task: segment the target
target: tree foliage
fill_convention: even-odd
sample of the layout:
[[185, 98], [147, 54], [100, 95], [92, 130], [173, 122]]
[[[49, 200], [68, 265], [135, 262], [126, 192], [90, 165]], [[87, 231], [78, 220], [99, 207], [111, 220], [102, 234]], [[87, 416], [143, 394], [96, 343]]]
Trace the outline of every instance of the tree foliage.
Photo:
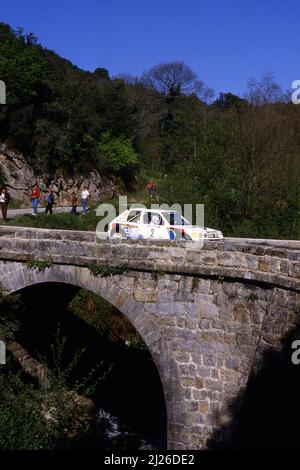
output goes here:
[[149, 86], [161, 93], [170, 97], [177, 97], [183, 94], [189, 95], [193, 93], [206, 100], [207, 100], [213, 96], [213, 91], [205, 86], [203, 81], [199, 80], [197, 76], [190, 67], [181, 61], [174, 61], [176, 62], [163, 63], [156, 65], [142, 75], [142, 82], [147, 86]]
[[102, 134], [100, 141], [97, 147], [97, 156], [99, 160], [101, 167], [105, 169], [108, 172], [118, 174], [126, 168], [135, 168], [138, 164], [138, 156], [133, 147], [131, 140], [123, 136], [117, 137], [113, 137], [108, 131]]

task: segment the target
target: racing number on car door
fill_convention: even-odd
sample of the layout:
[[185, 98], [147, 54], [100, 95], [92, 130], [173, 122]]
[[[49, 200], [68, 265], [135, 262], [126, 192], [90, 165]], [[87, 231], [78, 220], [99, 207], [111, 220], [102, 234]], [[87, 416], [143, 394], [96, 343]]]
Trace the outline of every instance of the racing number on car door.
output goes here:
[[161, 234], [162, 226], [162, 219], [160, 215], [156, 212], [146, 212], [144, 215], [143, 224], [143, 228], [144, 238], [153, 239], [158, 239], [162, 238], [162, 232]]

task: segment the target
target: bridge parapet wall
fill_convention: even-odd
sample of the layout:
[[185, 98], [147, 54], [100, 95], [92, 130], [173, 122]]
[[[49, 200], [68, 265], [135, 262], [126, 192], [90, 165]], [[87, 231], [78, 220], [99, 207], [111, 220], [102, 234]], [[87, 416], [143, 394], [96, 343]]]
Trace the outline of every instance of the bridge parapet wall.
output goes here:
[[16, 229], [7, 227], [0, 229], [0, 259], [14, 259], [22, 261], [34, 259], [47, 259], [60, 264], [69, 264], [81, 266], [105, 263], [143, 271], [153, 271], [191, 275], [221, 276], [236, 279], [242, 279], [254, 282], [263, 282], [289, 289], [300, 290], [300, 242], [294, 242], [278, 241], [272, 245], [270, 241], [236, 240], [232, 239], [224, 242], [206, 242], [200, 250], [191, 242], [127, 241], [109, 241], [99, 240], [95, 233], [57, 230], [33, 229]]

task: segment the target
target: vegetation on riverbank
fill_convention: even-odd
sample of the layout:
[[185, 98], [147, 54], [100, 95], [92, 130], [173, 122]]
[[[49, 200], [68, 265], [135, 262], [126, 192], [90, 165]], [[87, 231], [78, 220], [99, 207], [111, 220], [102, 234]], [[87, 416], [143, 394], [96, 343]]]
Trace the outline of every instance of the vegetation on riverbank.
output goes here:
[[[41, 320], [51, 322], [45, 330], [35, 323], [35, 329], [39, 330], [38, 336], [45, 334], [48, 341], [42, 340], [42, 346], [23, 329], [30, 310], [30, 316], [33, 310], [20, 295], [6, 295], [0, 292], [0, 338], [7, 343], [7, 364], [0, 366], [0, 450], [74, 449], [99, 449], [103, 445], [116, 445], [107, 441], [106, 432], [107, 421], [96, 410], [93, 400], [98, 400], [102, 395], [103, 385], [107, 387], [106, 382], [115, 366], [120, 367], [117, 363], [118, 354], [127, 355], [131, 358], [141, 356], [141, 360], [145, 360], [144, 355], [149, 359], [149, 353], [144, 343], [128, 320], [116, 309], [101, 298], [85, 290], [80, 290], [71, 300], [68, 306], [68, 314], [73, 321], [73, 328], [78, 322], [86, 327], [92, 334], [94, 344], [90, 346], [88, 340], [85, 347], [80, 346], [75, 342], [73, 337], [79, 334], [85, 343], [86, 331], [73, 329], [72, 339], [63, 330], [69, 322], [62, 317], [62, 326], [56, 323], [55, 315], [59, 316], [60, 312], [49, 310], [46, 316], [51, 313], [47, 320]], [[10, 348], [12, 344], [21, 347], [25, 340], [25, 371]], [[94, 346], [96, 338], [112, 351], [116, 348], [119, 353], [104, 355], [103, 360]], [[29, 362], [32, 356], [47, 374], [39, 379], [35, 364], [33, 374], [29, 370]], [[30, 341], [31, 349], [26, 347], [26, 341]], [[119, 445], [123, 445], [121, 435]]]

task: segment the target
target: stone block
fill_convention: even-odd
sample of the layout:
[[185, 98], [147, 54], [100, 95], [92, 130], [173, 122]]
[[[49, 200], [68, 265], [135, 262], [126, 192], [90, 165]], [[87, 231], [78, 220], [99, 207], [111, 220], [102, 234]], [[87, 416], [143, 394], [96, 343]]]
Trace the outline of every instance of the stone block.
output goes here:
[[189, 411], [194, 412], [198, 411], [199, 409], [199, 405], [197, 401], [191, 401], [187, 402], [185, 406], [186, 406], [186, 409], [189, 413]]
[[242, 305], [238, 305], [234, 308], [233, 315], [234, 321], [240, 322], [243, 323], [249, 323], [250, 319], [250, 313], [248, 308]]
[[210, 376], [211, 378], [215, 380], [219, 380], [220, 376], [220, 371], [217, 369], [211, 369]]
[[204, 302], [206, 301], [199, 303], [199, 317], [202, 318], [206, 318], [208, 319], [218, 317], [219, 313], [219, 310], [215, 304], [211, 302]]
[[200, 425], [205, 423], [205, 419], [203, 415], [199, 412], [190, 412], [187, 417], [188, 418], [187, 420], [188, 424], [193, 425]]
[[199, 315], [199, 304], [195, 303], [188, 302], [187, 305], [187, 312], [189, 317], [193, 319], [197, 319]]
[[198, 325], [201, 330], [206, 330], [206, 331], [211, 329], [212, 328], [214, 324], [214, 320], [202, 319], [198, 322]]
[[198, 322], [195, 320], [187, 318], [185, 324], [187, 329], [188, 328], [189, 330], [193, 330], [198, 329]]
[[215, 354], [203, 354], [203, 365], [208, 366], [215, 366], [217, 361], [217, 358]]
[[186, 377], [186, 376], [181, 378], [181, 382], [184, 387], [191, 387], [195, 386], [195, 378], [193, 377]]
[[179, 369], [181, 376], [193, 377], [196, 376], [197, 372], [197, 367], [193, 364], [179, 364]]
[[270, 271], [270, 267], [269, 263], [265, 260], [259, 260], [258, 263], [258, 270], [266, 272]]
[[175, 351], [174, 350], [173, 355], [177, 362], [181, 363], [185, 363], [189, 362], [191, 358], [191, 354], [182, 352], [183, 351]]
[[168, 292], [167, 290], [162, 290], [164, 291], [158, 291], [158, 301], [163, 303], [166, 302], [174, 302], [175, 298], [175, 293], [172, 291]]
[[193, 400], [199, 401], [197, 400], [204, 400], [208, 397], [208, 393], [207, 390], [203, 389], [194, 389], [192, 390], [192, 394]]
[[134, 292], [134, 299], [140, 302], [156, 302], [157, 300], [157, 292], [152, 290], [140, 289], [135, 289]]
[[151, 314], [156, 314], [157, 312], [157, 303], [153, 302], [147, 302], [143, 305], [145, 309], [145, 310]]
[[210, 377], [210, 369], [208, 367], [202, 366], [198, 366], [198, 376], [200, 377], [207, 378], [205, 377]]
[[210, 411], [210, 407], [208, 403], [209, 402], [199, 402], [199, 408], [198, 408], [200, 413], [202, 414], [206, 414]]
[[176, 302], [172, 303], [159, 303], [158, 307], [158, 311], [161, 315], [165, 315], [183, 317], [186, 315], [186, 304], [182, 302]]

